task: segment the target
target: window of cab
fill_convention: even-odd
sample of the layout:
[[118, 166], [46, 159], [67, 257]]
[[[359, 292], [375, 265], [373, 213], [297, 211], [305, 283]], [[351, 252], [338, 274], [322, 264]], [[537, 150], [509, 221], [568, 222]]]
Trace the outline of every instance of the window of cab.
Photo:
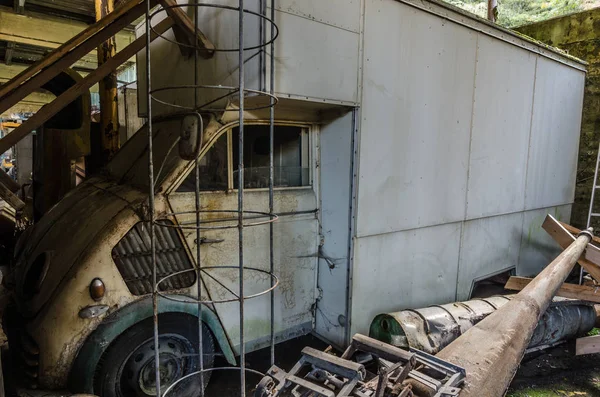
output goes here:
[[[274, 188], [289, 188], [311, 186], [309, 127], [299, 126], [276, 125], [274, 132]], [[238, 185], [239, 142], [238, 138], [239, 127], [235, 127], [222, 134], [199, 161], [200, 177], [200, 191], [223, 191], [237, 189]], [[263, 189], [269, 187], [269, 125], [244, 125], [244, 189]], [[189, 174], [178, 188], [176, 192], [194, 192], [196, 184], [195, 167]]]

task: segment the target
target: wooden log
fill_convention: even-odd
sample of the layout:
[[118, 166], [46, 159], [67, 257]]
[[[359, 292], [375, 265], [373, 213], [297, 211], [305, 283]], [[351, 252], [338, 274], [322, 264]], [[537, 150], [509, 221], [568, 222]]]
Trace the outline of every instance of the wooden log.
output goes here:
[[[17, 128], [0, 140], [0, 153], [3, 153], [26, 136], [32, 131], [40, 126], [78, 97], [101, 79], [144, 48], [146, 44], [146, 35], [143, 35], [91, 73], [62, 94], [53, 101], [41, 109]], [[164, 32], [173, 26], [174, 22], [171, 18], [166, 18], [155, 27], [155, 31], [159, 33]], [[151, 40], [154, 40], [157, 36], [153, 31], [151, 35]]]
[[[581, 231], [569, 225], [558, 221], [551, 216], [548, 216], [543, 223], [542, 228], [564, 249], [570, 245], [575, 240], [575, 236], [579, 234]], [[578, 262], [596, 281], [600, 282], [600, 249], [592, 244], [588, 244], [586, 251], [578, 261]]]
[[74, 63], [80, 58], [96, 48], [101, 42], [105, 41], [127, 26], [144, 13], [146, 9], [145, 0], [131, 0], [122, 7], [82, 32], [43, 58], [38, 62], [22, 72], [0, 87], [0, 114], [7, 110], [31, 93], [35, 91]]
[[576, 355], [595, 354], [600, 352], [600, 335], [593, 336], [580, 338], [576, 339]]
[[[565, 283], [561, 286], [556, 295], [561, 297], [586, 301], [596, 303], [600, 303], [600, 287], [586, 286], [582, 285], [570, 284]], [[505, 289], [519, 291], [526, 287], [532, 280], [531, 278], [512, 276], [505, 285]]]

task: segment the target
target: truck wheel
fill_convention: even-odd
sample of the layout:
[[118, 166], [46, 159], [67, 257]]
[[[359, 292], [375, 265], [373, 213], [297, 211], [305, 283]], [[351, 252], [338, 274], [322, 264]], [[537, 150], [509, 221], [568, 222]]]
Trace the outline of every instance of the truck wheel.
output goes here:
[[[119, 336], [103, 355], [95, 374], [94, 393], [103, 397], [141, 397], [156, 396], [154, 355], [153, 319], [148, 319], [136, 324]], [[161, 389], [162, 395], [171, 384], [183, 377], [199, 370], [198, 339], [198, 320], [194, 316], [170, 313], [161, 315], [159, 319], [159, 346]], [[169, 394], [170, 396], [185, 397], [198, 397], [201, 384], [200, 374], [180, 382]], [[214, 338], [207, 326], [203, 323], [203, 343], [204, 369], [212, 368], [214, 360]], [[204, 377], [204, 387], [209, 382], [211, 372], [205, 372]]]

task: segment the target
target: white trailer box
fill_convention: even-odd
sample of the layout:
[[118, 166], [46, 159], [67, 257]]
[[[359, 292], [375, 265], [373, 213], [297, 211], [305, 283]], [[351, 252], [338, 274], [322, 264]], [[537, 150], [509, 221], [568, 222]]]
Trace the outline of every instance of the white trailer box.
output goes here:
[[[416, 0], [274, 0], [279, 34], [275, 47], [275, 93], [281, 100], [275, 112], [277, 124], [300, 128], [301, 165], [309, 175], [299, 186], [276, 188], [276, 212], [282, 213], [275, 227], [276, 273], [283, 279], [276, 295], [276, 322], [278, 341], [312, 330], [335, 345], [344, 345], [355, 332], [367, 333], [370, 322], [377, 313], [468, 299], [476, 281], [513, 268], [520, 275], [534, 275], [552, 259], [558, 249], [539, 227], [547, 213], [568, 221], [573, 203], [586, 64], [445, 4]], [[181, 56], [178, 46], [159, 38], [151, 46], [151, 88], [194, 84], [194, 61]], [[238, 37], [238, 12], [198, 7], [200, 29], [220, 48], [236, 48]], [[200, 84], [237, 85], [238, 53], [218, 52], [211, 60], [200, 59], [196, 73]], [[247, 302], [247, 339], [255, 349], [268, 343], [268, 296]], [[205, 232], [207, 238], [226, 240], [222, 245], [203, 247], [204, 266], [237, 265], [236, 232]], [[246, 86], [267, 91], [270, 79], [267, 52], [246, 51]], [[268, 268], [268, 226], [248, 231], [248, 265]], [[225, 192], [206, 192], [202, 202], [226, 209], [236, 209], [231, 160]], [[216, 306], [230, 339], [235, 343], [238, 333], [237, 304]], [[157, 92], [159, 99], [181, 105], [194, 103], [192, 89]], [[267, 191], [247, 189], [248, 209], [267, 210]], [[140, 110], [146, 110], [145, 52], [138, 55]], [[260, 37], [258, 17], [246, 16], [246, 45], [257, 44]], [[191, 198], [175, 191], [168, 198], [175, 209]], [[204, 89], [197, 92], [202, 103], [224, 92]], [[153, 116], [175, 111], [173, 107], [153, 103]], [[259, 0], [246, 0], [246, 8], [259, 11]], [[260, 114], [247, 113], [251, 124], [266, 119]], [[233, 158], [232, 138], [222, 145]], [[237, 0], [224, 0], [213, 3], [237, 6]], [[187, 240], [193, 253], [193, 237]]]

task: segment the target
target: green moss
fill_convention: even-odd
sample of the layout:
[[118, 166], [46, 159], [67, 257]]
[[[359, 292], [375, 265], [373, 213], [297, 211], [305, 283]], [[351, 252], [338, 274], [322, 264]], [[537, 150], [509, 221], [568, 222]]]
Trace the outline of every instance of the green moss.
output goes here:
[[576, 390], [571, 388], [567, 386], [559, 386], [551, 389], [549, 388], [537, 388], [533, 387], [514, 392], [507, 393], [506, 397], [578, 397], [593, 396], [585, 391]]

